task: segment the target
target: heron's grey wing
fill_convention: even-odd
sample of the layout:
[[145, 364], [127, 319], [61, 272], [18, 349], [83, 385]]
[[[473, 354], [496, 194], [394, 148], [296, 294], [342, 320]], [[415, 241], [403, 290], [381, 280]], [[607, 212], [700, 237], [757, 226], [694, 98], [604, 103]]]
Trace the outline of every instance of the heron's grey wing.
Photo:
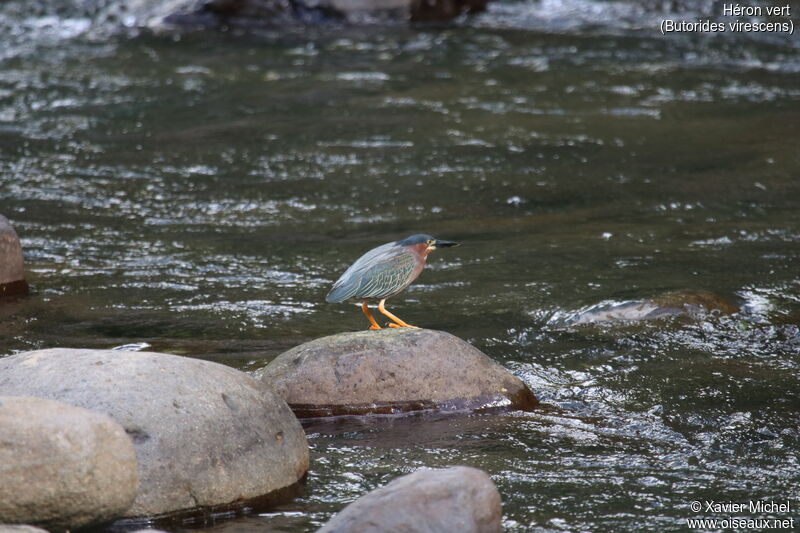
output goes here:
[[414, 255], [406, 250], [394, 248], [394, 242], [368, 252], [346, 271], [335, 284], [325, 299], [330, 302], [340, 302], [353, 298], [381, 298], [386, 297], [402, 289], [412, 275], [416, 262]]
[[388, 255], [393, 248], [396, 248], [396, 242], [390, 242], [372, 249], [364, 254], [358, 259], [342, 274], [333, 287], [335, 289], [339, 285], [343, 283], [354, 275], [367, 269], [381, 257]]
[[389, 254], [395, 243], [386, 243], [367, 252], [352, 264], [339, 278], [333, 285], [330, 291], [326, 297], [326, 301], [334, 303], [342, 302], [354, 297], [360, 286], [361, 280], [366, 270], [381, 257]]
[[380, 299], [388, 297], [402, 290], [411, 280], [417, 261], [414, 255], [407, 251], [402, 251], [383, 258], [367, 270], [362, 278], [362, 282], [356, 294], [356, 298], [371, 298]]

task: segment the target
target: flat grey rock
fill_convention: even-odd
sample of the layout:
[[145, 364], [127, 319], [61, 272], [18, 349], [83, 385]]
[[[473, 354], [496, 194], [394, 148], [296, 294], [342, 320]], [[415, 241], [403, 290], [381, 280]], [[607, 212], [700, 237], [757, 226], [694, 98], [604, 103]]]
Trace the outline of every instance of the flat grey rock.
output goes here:
[[118, 422], [133, 440], [139, 467], [140, 489], [126, 517], [155, 516], [202, 507], [224, 505], [264, 495], [296, 483], [308, 469], [308, 449], [303, 429], [284, 401], [268, 387], [244, 373], [217, 363], [160, 353], [58, 348], [22, 353], [0, 359], [0, 394], [39, 396], [62, 401], [106, 414]]
[[[124, 515], [133, 503], [138, 487], [136, 456], [131, 439], [122, 427], [108, 416], [56, 401], [29, 397], [0, 396], [0, 505], [0, 522], [34, 524], [53, 530], [66, 530], [109, 521]], [[14, 531], [24, 533], [27, 526], [18, 526]], [[0, 531], [12, 531], [10, 526], [0, 526]]]
[[450, 334], [433, 330], [397, 328], [374, 331], [352, 332], [325, 337], [300, 345], [280, 355], [256, 375], [285, 399], [299, 417], [311, 417], [354, 414], [393, 413], [426, 409], [453, 410], [505, 407], [516, 409], [530, 409], [539, 402], [523, 382], [473, 346]]
[[319, 530], [319, 533], [451, 533], [499, 533], [501, 529], [501, 500], [497, 488], [486, 473], [474, 468], [461, 466], [438, 470], [422, 470], [401, 477], [380, 488], [368, 493], [346, 507]]

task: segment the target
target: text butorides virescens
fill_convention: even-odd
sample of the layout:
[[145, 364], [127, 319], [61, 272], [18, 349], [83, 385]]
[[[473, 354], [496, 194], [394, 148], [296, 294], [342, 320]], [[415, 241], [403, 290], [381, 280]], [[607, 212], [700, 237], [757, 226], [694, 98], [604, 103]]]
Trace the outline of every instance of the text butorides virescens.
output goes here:
[[349, 267], [335, 283], [326, 298], [328, 302], [337, 303], [352, 299], [360, 301], [362, 310], [369, 320], [371, 325], [369, 329], [382, 329], [369, 312], [368, 301], [378, 301], [378, 310], [390, 319], [389, 327], [416, 327], [408, 324], [385, 309], [385, 300], [399, 293], [417, 278], [423, 269], [429, 253], [438, 248], [457, 246], [458, 243], [440, 240], [425, 234], [416, 234], [399, 241], [391, 242], [370, 250]]

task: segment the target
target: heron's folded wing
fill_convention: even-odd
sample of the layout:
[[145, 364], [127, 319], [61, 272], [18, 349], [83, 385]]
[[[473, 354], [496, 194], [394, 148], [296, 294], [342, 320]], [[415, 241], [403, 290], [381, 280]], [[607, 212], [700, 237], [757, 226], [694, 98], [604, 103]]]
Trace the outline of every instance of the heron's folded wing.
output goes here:
[[414, 255], [406, 250], [383, 258], [368, 269], [364, 274], [359, 288], [355, 297], [360, 298], [372, 298], [379, 299], [388, 297], [402, 290], [409, 282], [414, 270], [417, 261]]
[[[416, 262], [414, 255], [406, 250], [395, 250], [385, 251], [381, 254], [374, 254], [368, 262], [361, 259], [348, 270], [336, 283], [326, 299], [330, 302], [341, 302], [352, 298], [359, 299], [385, 298], [401, 290], [409, 281], [413, 273]], [[360, 268], [352, 268], [356, 266]]]
[[336, 303], [344, 301], [354, 297], [360, 286], [364, 275], [371, 265], [375, 264], [381, 257], [386, 256], [391, 253], [394, 243], [388, 243], [371, 250], [364, 254], [345, 271], [334, 284], [326, 297], [326, 301]]

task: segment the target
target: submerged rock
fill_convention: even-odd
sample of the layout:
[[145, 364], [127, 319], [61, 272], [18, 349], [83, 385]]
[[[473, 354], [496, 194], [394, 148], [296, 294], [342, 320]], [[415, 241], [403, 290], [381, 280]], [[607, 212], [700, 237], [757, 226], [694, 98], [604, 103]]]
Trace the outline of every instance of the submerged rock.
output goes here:
[[0, 215], [0, 297], [7, 296], [14, 296], [27, 294], [28, 290], [28, 285], [24, 278], [24, 266], [22, 250], [18, 235], [9, 221], [5, 216]]
[[0, 396], [0, 515], [0, 522], [40, 525], [51, 530], [67, 530], [108, 521], [124, 515], [134, 501], [138, 487], [136, 456], [131, 440], [122, 427], [105, 415], [63, 403], [39, 398]]
[[501, 531], [501, 500], [497, 488], [486, 473], [474, 468], [461, 466], [438, 470], [422, 470], [401, 477], [361, 497], [332, 518], [318, 533], [366, 533], [420, 531], [430, 533], [496, 533]]
[[551, 325], [564, 326], [570, 326], [612, 322], [630, 322], [645, 321], [678, 316], [694, 316], [717, 312], [723, 314], [731, 314], [738, 311], [738, 307], [727, 299], [706, 291], [680, 291], [666, 294], [652, 299], [624, 301], [619, 302], [613, 301], [602, 302], [565, 316], [557, 316], [550, 320]]
[[419, 20], [445, 20], [467, 13], [473, 13], [485, 10], [487, 0], [155, 0], [117, 0], [102, 10], [98, 18], [103, 23], [135, 28], [146, 28], [157, 32], [170, 31], [188, 26], [200, 27], [243, 27], [260, 26], [277, 28], [289, 24], [321, 23], [328, 21], [341, 21], [351, 23], [360, 23]]
[[672, 312], [676, 314], [700, 314], [713, 312], [717, 312], [723, 314], [732, 314], [739, 311], [738, 306], [729, 300], [719, 295], [706, 291], [678, 291], [667, 293], [658, 297], [653, 298], [652, 302], [656, 304], [660, 308], [662, 313], [667, 313]]
[[471, 345], [450, 334], [432, 330], [399, 328], [376, 331], [350, 332], [322, 338], [300, 345], [280, 355], [256, 375], [287, 401], [298, 417], [311, 417], [355, 414], [394, 413], [425, 409], [457, 410], [490, 407], [504, 407], [529, 410], [539, 402], [525, 384]]
[[0, 394], [38, 396], [62, 401], [106, 414], [122, 425], [133, 440], [139, 467], [140, 488], [132, 506], [125, 514], [130, 517], [163, 515], [173, 512], [227, 504], [264, 495], [293, 484], [305, 474], [308, 466], [308, 449], [303, 429], [283, 400], [262, 383], [239, 371], [216, 363], [160, 353], [58, 348], [22, 353], [0, 359]]

